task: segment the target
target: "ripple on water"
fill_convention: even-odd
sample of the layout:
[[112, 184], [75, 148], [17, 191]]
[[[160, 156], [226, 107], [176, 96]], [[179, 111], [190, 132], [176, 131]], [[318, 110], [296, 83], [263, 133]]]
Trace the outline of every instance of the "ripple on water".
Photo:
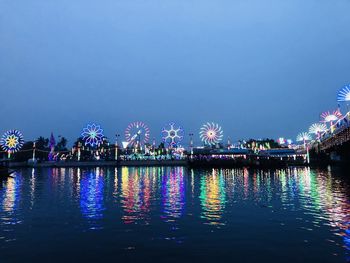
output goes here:
[[[102, 243], [106, 240], [120, 249], [135, 250], [142, 254], [142, 246], [149, 247], [179, 246], [186, 248], [215, 246], [219, 251], [239, 255], [247, 248], [260, 248], [264, 251], [273, 250], [275, 254], [288, 252], [289, 245], [305, 253], [318, 249], [323, 257], [332, 256], [346, 257], [350, 250], [350, 217], [349, 184], [330, 171], [314, 170], [306, 168], [258, 171], [243, 169], [188, 170], [181, 167], [124, 167], [119, 169], [63, 169], [59, 168], [36, 170], [23, 170], [16, 173], [15, 177], [2, 181], [0, 189], [0, 243], [8, 242], [19, 246], [22, 241], [31, 246], [29, 233], [31, 229], [35, 229], [38, 240], [45, 240], [48, 246], [69, 240], [79, 239], [89, 249], [95, 238]], [[280, 236], [287, 231], [291, 233], [287, 239], [281, 241]], [[288, 246], [278, 246], [285, 241]]]

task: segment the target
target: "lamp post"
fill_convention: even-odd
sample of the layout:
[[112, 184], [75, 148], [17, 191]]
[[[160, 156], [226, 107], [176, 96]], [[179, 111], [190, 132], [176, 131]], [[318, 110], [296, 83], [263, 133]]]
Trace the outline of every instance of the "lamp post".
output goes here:
[[116, 135], [115, 149], [115, 159], [117, 162], [118, 158], [118, 139], [120, 136], [120, 134], [116, 134], [115, 137]]
[[193, 136], [194, 134], [193, 133], [189, 133], [190, 139], [190, 156], [191, 160], [193, 157]]
[[78, 142], [77, 149], [78, 147], [77, 157], [78, 161], [80, 161], [81, 155], [81, 142]]
[[306, 156], [307, 162], [309, 165], [310, 161], [309, 150], [309, 145], [307, 143], [305, 137], [304, 140], [304, 147], [306, 150]]
[[33, 153], [32, 158], [33, 164], [35, 162], [35, 158], [36, 148], [36, 141], [34, 141], [33, 144]]
[[309, 145], [307, 141], [311, 141], [312, 139], [309, 134], [310, 133], [305, 132], [301, 132], [297, 137], [297, 141], [299, 142], [303, 142], [304, 150], [306, 150], [306, 154], [305, 158], [308, 164], [310, 163], [309, 149]]

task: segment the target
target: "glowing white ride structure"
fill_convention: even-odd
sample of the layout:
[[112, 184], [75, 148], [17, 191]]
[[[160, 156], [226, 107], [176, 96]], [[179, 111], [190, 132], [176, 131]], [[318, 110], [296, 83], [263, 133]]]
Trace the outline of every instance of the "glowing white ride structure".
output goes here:
[[347, 112], [349, 112], [349, 108], [350, 94], [350, 84], [341, 88], [338, 92], [337, 96], [337, 100], [338, 104], [345, 102], [346, 104]]
[[125, 135], [126, 143], [123, 143], [124, 147], [131, 146], [135, 148], [141, 148], [149, 141], [150, 137], [150, 130], [147, 125], [144, 122], [138, 121], [134, 122], [133, 122], [128, 125], [125, 131]]
[[335, 121], [339, 120], [342, 116], [341, 112], [338, 110], [334, 110], [333, 112], [327, 111], [322, 113], [321, 116], [321, 122], [326, 123], [330, 123], [331, 127]]
[[200, 128], [200, 133], [199, 131], [200, 138], [205, 145], [215, 145], [221, 141], [222, 141], [223, 137], [223, 131], [221, 127], [219, 124], [212, 122], [211, 123], [207, 122]]
[[309, 128], [309, 133], [312, 134], [316, 135], [316, 138], [319, 139], [320, 139], [321, 135], [321, 133], [325, 132], [327, 130], [327, 126], [323, 123], [316, 123], [312, 124]]
[[164, 143], [165, 143], [171, 148], [177, 147], [180, 141], [181, 142], [183, 139], [184, 135], [184, 131], [181, 126], [176, 125], [174, 122], [172, 122], [163, 127], [163, 128], [161, 132], [162, 134], [162, 139]]
[[347, 85], [343, 87], [338, 91], [337, 97], [337, 101], [340, 102], [349, 102], [350, 100], [350, 85]]

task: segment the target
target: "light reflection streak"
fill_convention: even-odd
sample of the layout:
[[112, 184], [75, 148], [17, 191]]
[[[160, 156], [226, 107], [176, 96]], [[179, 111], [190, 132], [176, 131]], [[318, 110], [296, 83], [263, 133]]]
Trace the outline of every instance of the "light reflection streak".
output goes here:
[[20, 176], [16, 174], [13, 178], [8, 178], [5, 184], [5, 192], [2, 204], [3, 203], [2, 208], [3, 206], [3, 211], [8, 212], [14, 212], [16, 209], [19, 203], [21, 195], [21, 193], [20, 189], [22, 185], [22, 181]]
[[243, 184], [244, 194], [245, 198], [248, 198], [249, 192], [249, 172], [247, 168], [244, 168], [243, 173], [243, 179], [244, 177]]
[[121, 176], [121, 204], [125, 213], [122, 217], [123, 223], [130, 224], [143, 220], [145, 224], [149, 224], [149, 216], [150, 208], [152, 183], [155, 179], [155, 170], [147, 168], [122, 167]]
[[2, 203], [0, 212], [0, 219], [4, 222], [0, 222], [0, 229], [4, 229], [6, 227], [2, 225], [7, 225], [6, 228], [12, 227], [10, 225], [15, 225], [21, 223], [20, 213], [22, 212], [20, 208], [21, 204], [22, 191], [23, 183], [23, 179], [19, 173], [12, 174], [13, 178], [8, 178], [3, 182], [4, 188], [0, 190], [0, 195], [2, 198]]
[[35, 192], [36, 176], [35, 170], [33, 167], [32, 169], [30, 181], [30, 209], [33, 209], [35, 198]]
[[115, 168], [114, 171], [114, 189], [113, 193], [114, 197], [117, 197], [118, 193], [118, 168]]
[[213, 169], [211, 174], [202, 175], [200, 181], [200, 199], [202, 208], [201, 217], [207, 221], [206, 224], [217, 225], [222, 225], [225, 223], [221, 220], [223, 212], [225, 205], [225, 196], [224, 179], [222, 174], [222, 170]]
[[174, 222], [182, 216], [185, 203], [185, 199], [183, 171], [183, 167], [178, 167], [176, 168], [171, 168], [163, 175], [162, 182], [162, 198], [163, 212], [164, 214], [163, 219], [167, 222]]
[[87, 219], [90, 229], [98, 229], [102, 228], [100, 220], [103, 218], [104, 204], [104, 176], [103, 172], [96, 168], [96, 170], [83, 174], [80, 181], [80, 206], [83, 217]]

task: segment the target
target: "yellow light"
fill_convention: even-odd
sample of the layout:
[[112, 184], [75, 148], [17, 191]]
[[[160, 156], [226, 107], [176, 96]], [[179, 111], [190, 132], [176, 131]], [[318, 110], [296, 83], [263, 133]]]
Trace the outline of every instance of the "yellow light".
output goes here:
[[17, 146], [18, 142], [18, 138], [14, 135], [10, 135], [10, 136], [6, 138], [6, 145], [10, 148], [15, 148]]

